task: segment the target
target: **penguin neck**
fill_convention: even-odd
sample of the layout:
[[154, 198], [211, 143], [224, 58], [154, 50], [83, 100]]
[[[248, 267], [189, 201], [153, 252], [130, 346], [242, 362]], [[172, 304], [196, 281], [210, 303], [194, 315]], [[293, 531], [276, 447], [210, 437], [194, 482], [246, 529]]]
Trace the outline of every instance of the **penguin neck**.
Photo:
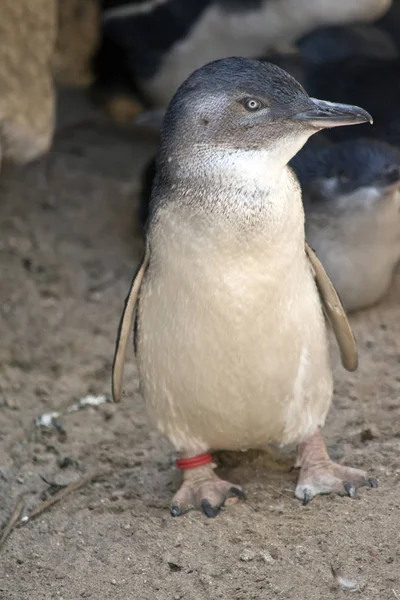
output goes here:
[[190, 178], [192, 182], [196, 180], [206, 182], [215, 183], [219, 186], [238, 188], [245, 185], [248, 194], [253, 190], [267, 193], [279, 185], [290, 157], [286, 157], [284, 152], [279, 153], [274, 150], [266, 148], [243, 149], [227, 148], [212, 148], [198, 144], [191, 153], [182, 159], [178, 159], [174, 167], [180, 179]]
[[177, 200], [181, 211], [185, 206], [192, 216], [196, 215], [212, 224], [212, 228], [225, 229], [231, 233], [235, 231], [254, 239], [259, 235], [264, 244], [269, 241], [277, 246], [286, 245], [290, 240], [290, 246], [304, 247], [304, 215], [300, 187], [296, 178], [281, 156], [274, 156], [269, 150], [236, 150], [222, 149], [218, 151], [197, 149], [176, 159], [167, 160], [168, 188], [173, 191], [173, 197]]

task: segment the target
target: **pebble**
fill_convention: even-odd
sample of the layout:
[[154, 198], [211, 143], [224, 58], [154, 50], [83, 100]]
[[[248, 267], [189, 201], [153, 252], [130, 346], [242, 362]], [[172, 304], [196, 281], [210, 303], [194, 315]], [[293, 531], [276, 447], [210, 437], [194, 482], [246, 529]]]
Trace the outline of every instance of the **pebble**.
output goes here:
[[241, 553], [239, 557], [241, 561], [247, 562], [253, 560], [256, 556], [255, 552], [249, 549], [244, 549]]
[[261, 554], [262, 559], [267, 563], [270, 564], [274, 563], [274, 559], [275, 560], [268, 551], [261, 551], [260, 556]]

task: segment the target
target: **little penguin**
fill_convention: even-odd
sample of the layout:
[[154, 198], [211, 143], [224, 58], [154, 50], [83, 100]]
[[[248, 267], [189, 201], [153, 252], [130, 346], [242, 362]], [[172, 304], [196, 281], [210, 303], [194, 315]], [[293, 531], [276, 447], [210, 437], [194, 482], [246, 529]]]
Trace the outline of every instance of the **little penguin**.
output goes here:
[[305, 228], [307, 240], [316, 252], [334, 285], [347, 311], [362, 309], [377, 303], [386, 293], [392, 280], [394, 271], [400, 259], [400, 152], [395, 148], [379, 140], [357, 139], [318, 148], [305, 146], [292, 160], [291, 164], [301, 184], [305, 214]]
[[338, 341], [343, 366], [350, 371], [357, 369], [356, 343], [339, 298], [316, 255], [305, 242], [304, 215], [299, 184], [288, 164], [310, 136], [324, 128], [373, 121], [362, 108], [314, 99], [289, 74], [274, 65], [240, 57], [231, 57], [211, 62], [197, 70], [180, 86], [170, 103], [165, 115], [156, 162], [156, 175], [152, 189], [144, 258], [134, 277], [120, 323], [113, 367], [112, 385], [114, 401], [120, 401], [124, 360], [134, 320], [134, 342], [141, 390], [152, 421], [180, 454], [176, 466], [183, 471], [183, 484], [172, 499], [171, 512], [174, 517], [193, 507], [201, 510], [209, 517], [214, 517], [227, 498], [244, 496], [242, 488], [216, 476], [211, 451], [261, 449], [272, 443], [299, 444], [296, 465], [300, 470], [295, 496], [307, 504], [315, 494], [337, 493], [355, 496], [357, 487], [377, 485], [365, 472], [334, 463], [329, 458], [321, 432], [332, 398], [332, 377], [324, 313], [328, 316]]
[[152, 106], [165, 107], [178, 87], [193, 70], [212, 60], [227, 57], [234, 53], [253, 58], [271, 49], [276, 50], [289, 47], [300, 37], [313, 30], [326, 25], [342, 25], [355, 22], [373, 22], [389, 10], [393, 0], [337, 0], [333, 2], [324, 0], [102, 0], [102, 39], [99, 49], [100, 60], [95, 61], [99, 86], [102, 80], [116, 88], [123, 87], [123, 81], [130, 82], [127, 86], [138, 90], [140, 96]]

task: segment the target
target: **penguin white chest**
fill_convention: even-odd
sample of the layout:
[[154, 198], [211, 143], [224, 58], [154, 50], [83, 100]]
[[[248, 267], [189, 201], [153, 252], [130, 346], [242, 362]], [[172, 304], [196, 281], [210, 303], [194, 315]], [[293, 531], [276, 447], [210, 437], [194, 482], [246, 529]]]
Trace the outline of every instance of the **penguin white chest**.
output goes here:
[[163, 235], [168, 236], [168, 247], [161, 253], [153, 246], [152, 259], [141, 290], [138, 313], [138, 363], [142, 390], [152, 417], [160, 429], [181, 452], [198, 452], [207, 449], [244, 449], [264, 446], [270, 442], [290, 443], [305, 438], [323, 423], [331, 400], [332, 384], [324, 322], [315, 285], [303, 252], [287, 265], [261, 243], [251, 249], [227, 247], [222, 238], [210, 239], [204, 233], [196, 235], [188, 228], [179, 234], [172, 221], [163, 225]]

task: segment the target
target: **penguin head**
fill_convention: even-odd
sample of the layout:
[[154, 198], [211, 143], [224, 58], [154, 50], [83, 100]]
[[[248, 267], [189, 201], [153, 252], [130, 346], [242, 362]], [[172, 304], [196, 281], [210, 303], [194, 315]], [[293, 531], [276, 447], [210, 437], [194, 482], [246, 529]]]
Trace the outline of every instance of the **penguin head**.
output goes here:
[[371, 116], [361, 108], [328, 102], [310, 98], [303, 87], [290, 75], [276, 65], [249, 59], [232, 57], [211, 62], [194, 72], [180, 87], [171, 101], [164, 119], [161, 136], [161, 146], [169, 160], [173, 162], [174, 152], [182, 152], [189, 158], [211, 149], [227, 151], [260, 150], [266, 151], [280, 166], [284, 167], [311, 135], [325, 128], [372, 122]]
[[383, 200], [397, 197], [400, 189], [400, 152], [394, 147], [384, 142], [370, 139], [358, 139], [330, 145], [316, 150], [306, 147], [290, 162], [300, 182], [305, 198], [314, 203], [321, 203], [323, 208], [330, 207], [335, 210], [354, 210], [367, 209], [378, 204]]

